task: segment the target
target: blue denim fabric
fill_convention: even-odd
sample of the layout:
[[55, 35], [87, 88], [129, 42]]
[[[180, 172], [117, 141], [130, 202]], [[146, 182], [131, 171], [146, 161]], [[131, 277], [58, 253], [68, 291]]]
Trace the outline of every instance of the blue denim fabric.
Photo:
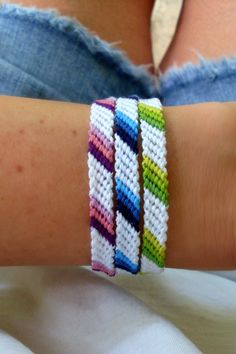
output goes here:
[[200, 54], [200, 64], [187, 63], [180, 67], [171, 67], [167, 72], [156, 77], [149, 74], [144, 68], [135, 66], [120, 52], [107, 43], [96, 36], [92, 36], [79, 22], [68, 17], [62, 16], [55, 10], [42, 11], [35, 7], [27, 8], [13, 4], [1, 4], [0, 9], [0, 94], [69, 101], [73, 102], [90, 103], [95, 99], [110, 96], [126, 96], [132, 94], [137, 94], [142, 97], [149, 97], [156, 96], [160, 97], [165, 105], [177, 105], [211, 101], [234, 101], [236, 97], [236, 56], [214, 60], [206, 60]]
[[91, 36], [85, 28], [76, 21], [68, 17], [59, 16], [56, 10], [43, 11], [35, 8], [27, 8], [12, 4], [2, 4], [0, 8], [0, 94], [59, 100], [88, 103], [97, 98], [107, 97], [111, 95], [116, 96], [128, 95], [134, 92], [143, 97], [157, 94], [156, 79], [148, 74], [144, 68], [133, 66], [120, 52], [104, 41], [95, 36]]
[[173, 66], [162, 75], [160, 75], [160, 79], [158, 83], [159, 87], [158, 91], [163, 104], [164, 105], [180, 105], [204, 102], [223, 102], [236, 101], [236, 56], [227, 57], [223, 56], [219, 59], [209, 60], [205, 59], [201, 54], [197, 53], [199, 60], [199, 64], [196, 65], [189, 62], [179, 67]]

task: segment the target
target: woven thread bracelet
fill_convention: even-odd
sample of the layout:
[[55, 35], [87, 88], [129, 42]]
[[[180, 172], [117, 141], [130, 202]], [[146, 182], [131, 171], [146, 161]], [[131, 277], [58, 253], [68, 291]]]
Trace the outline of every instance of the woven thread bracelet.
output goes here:
[[134, 274], [138, 272], [140, 267], [139, 261], [140, 255], [140, 196], [138, 156], [138, 129], [139, 125], [138, 120], [138, 98], [132, 97], [130, 98], [119, 98], [116, 100], [115, 117], [115, 173], [116, 207], [116, 238], [115, 261], [115, 267], [124, 269]]
[[[140, 100], [136, 97], [98, 100], [93, 103], [91, 107], [89, 138], [88, 164], [89, 170], [91, 246], [91, 261], [92, 269], [102, 271], [111, 276], [116, 275], [116, 268], [121, 268], [134, 274], [138, 272], [142, 274], [149, 272], [159, 273], [163, 271], [166, 249], [168, 212], [168, 185], [166, 163], [166, 149], [165, 122], [161, 103], [158, 98]], [[142, 152], [143, 203], [144, 223], [141, 239], [139, 226], [140, 220], [140, 211], [141, 207], [140, 196], [138, 156], [138, 145], [139, 123], [141, 130]], [[114, 217], [113, 193], [115, 189], [115, 215]]]
[[90, 229], [91, 237], [91, 265], [93, 270], [97, 271], [101, 271], [111, 276], [115, 276], [115, 266], [114, 262], [115, 242], [114, 217], [113, 204], [113, 184], [114, 162], [114, 140], [113, 136], [115, 101], [112, 97], [107, 99], [95, 101], [91, 106], [89, 135], [88, 158], [89, 180]]
[[166, 149], [165, 122], [161, 102], [156, 98], [139, 100], [138, 107], [138, 113], [140, 121], [142, 144], [142, 166], [143, 174], [144, 226], [142, 237], [141, 256], [141, 266], [140, 273], [150, 272], [159, 273], [164, 270], [164, 265], [166, 249], [168, 212], [168, 185], [166, 163]]

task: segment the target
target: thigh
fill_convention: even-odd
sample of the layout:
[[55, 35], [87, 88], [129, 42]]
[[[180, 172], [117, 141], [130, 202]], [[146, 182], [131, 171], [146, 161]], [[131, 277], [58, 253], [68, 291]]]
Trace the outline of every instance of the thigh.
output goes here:
[[89, 103], [98, 98], [113, 96], [127, 96], [131, 94], [135, 94], [146, 97], [156, 94], [157, 90], [152, 76], [147, 73], [143, 68], [137, 67], [127, 60], [121, 52], [116, 50], [97, 37], [93, 36], [78, 22], [68, 17], [59, 16], [53, 11], [46, 11], [36, 8], [31, 9], [15, 4], [4, 4], [0, 9], [0, 41], [1, 45], [0, 62], [0, 94], [38, 98], [44, 98], [84, 103]]
[[199, 59], [196, 54], [195, 50], [202, 54], [202, 56], [211, 59], [223, 56], [233, 56], [236, 52], [235, 40], [236, 34], [236, 24], [235, 20], [236, 12], [236, 2], [229, 0], [221, 1], [223, 0], [207, 0], [203, 1], [187, 0], [189, 1], [184, 1], [176, 32], [167, 52], [160, 65], [160, 68], [163, 72], [175, 63], [180, 65], [188, 61], [190, 61], [195, 64], [199, 62]]
[[61, 14], [77, 18], [81, 23], [94, 33], [98, 34], [101, 38], [109, 42], [115, 42], [117, 47], [123, 50], [135, 65], [146, 64], [153, 64], [151, 47], [150, 24], [150, 18], [154, 0], [121, 0], [117, 1], [105, 0], [81, 0], [77, 1], [69, 0], [50, 0], [46, 2], [45, 0], [15, 0], [10, 2], [18, 3], [25, 6], [29, 6], [33, 5], [39, 8], [46, 8], [53, 7], [59, 10]]

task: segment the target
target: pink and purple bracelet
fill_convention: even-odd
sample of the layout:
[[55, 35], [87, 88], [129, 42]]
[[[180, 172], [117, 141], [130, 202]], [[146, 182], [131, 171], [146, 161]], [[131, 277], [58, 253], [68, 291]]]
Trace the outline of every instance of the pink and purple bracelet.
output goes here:
[[111, 276], [115, 275], [115, 266], [114, 262], [115, 242], [114, 216], [113, 205], [113, 184], [114, 162], [114, 140], [113, 133], [115, 105], [115, 100], [111, 98], [103, 100], [98, 100], [93, 103], [91, 109], [88, 154], [89, 180], [90, 223], [91, 237], [91, 265], [93, 270], [102, 271]]
[[[138, 273], [143, 274], [150, 272], [159, 273], [164, 270], [164, 264], [166, 249], [168, 213], [168, 185], [166, 163], [166, 151], [165, 122], [161, 103], [158, 98], [146, 99], [139, 99], [135, 96], [124, 98], [109, 98], [102, 100], [95, 100], [91, 107], [88, 154], [90, 214], [91, 248], [91, 265], [93, 270], [104, 272], [110, 276], [114, 276], [118, 267], [134, 274]], [[141, 154], [142, 160], [142, 169], [138, 164], [138, 142], [140, 132], [142, 150]], [[141, 210], [140, 192], [143, 188], [143, 210]], [[140, 221], [142, 212], [144, 225], [140, 231]], [[143, 186], [140, 185], [140, 170], [142, 170], [142, 176]]]

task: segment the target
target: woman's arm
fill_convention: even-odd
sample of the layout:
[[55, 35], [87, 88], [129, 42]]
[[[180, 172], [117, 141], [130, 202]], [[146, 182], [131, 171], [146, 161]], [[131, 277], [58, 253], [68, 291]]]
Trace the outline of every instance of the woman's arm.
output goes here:
[[167, 159], [169, 179], [170, 204], [169, 211], [169, 228], [168, 233], [166, 266], [199, 269], [236, 269], [236, 154], [236, 103], [221, 103], [214, 102], [174, 107], [166, 107], [165, 112], [167, 128]]
[[[87, 148], [89, 119], [89, 107], [85, 105], [56, 101], [0, 96], [0, 129], [0, 265], [47, 264], [90, 264], [90, 245], [89, 226]], [[205, 103], [190, 106], [164, 107], [167, 130], [167, 159], [170, 188], [169, 229], [168, 233], [166, 267], [205, 269], [236, 269], [236, 231], [235, 214], [236, 186], [235, 182], [236, 174], [236, 122], [235, 118], [236, 104]]]
[[0, 265], [47, 264], [90, 264], [88, 191], [87, 162], [87, 149], [89, 114], [89, 106], [55, 101], [1, 96], [0, 101], [0, 200]]

